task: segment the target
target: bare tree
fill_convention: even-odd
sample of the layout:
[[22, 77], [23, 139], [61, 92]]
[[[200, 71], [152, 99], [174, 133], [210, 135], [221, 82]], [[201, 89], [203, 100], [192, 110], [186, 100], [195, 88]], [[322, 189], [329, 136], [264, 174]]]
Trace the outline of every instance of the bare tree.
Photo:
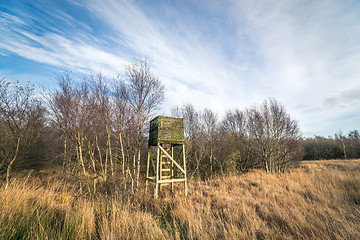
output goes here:
[[212, 178], [213, 172], [214, 151], [215, 145], [215, 141], [216, 137], [218, 134], [218, 118], [216, 114], [211, 110], [206, 108], [203, 112], [202, 115], [203, 124], [205, 133], [205, 137], [208, 143], [209, 153], [210, 178]]
[[[96, 124], [101, 125], [97, 127], [101, 129], [101, 126], [105, 126], [105, 130], [107, 138], [106, 143], [107, 147], [108, 157], [110, 161], [111, 176], [114, 177], [115, 174], [113, 157], [111, 140], [112, 132], [113, 107], [110, 98], [110, 90], [104, 78], [101, 74], [98, 74], [96, 78], [92, 77], [92, 81], [91, 82], [95, 98], [94, 106], [96, 110], [97, 120], [98, 120]], [[107, 173], [107, 164], [105, 164], [105, 172], [104, 176], [106, 181]]]
[[359, 158], [360, 156], [360, 138], [359, 131], [357, 130], [354, 130], [350, 131], [347, 138], [348, 144], [349, 146], [347, 151], [348, 153], [347, 155], [349, 159], [352, 158], [352, 159]]
[[[75, 151], [78, 162], [84, 175], [87, 176], [88, 174], [85, 164], [84, 156], [86, 145], [86, 133], [90, 131], [94, 119], [93, 115], [94, 109], [92, 104], [89, 104], [93, 101], [90, 87], [85, 79], [80, 85], [76, 85], [73, 81], [69, 73], [57, 76], [60, 89], [53, 92], [50, 101], [50, 106], [53, 113], [53, 118], [66, 135], [63, 139], [69, 139], [73, 141], [76, 147]], [[64, 145], [64, 147], [64, 152], [66, 149]]]
[[246, 133], [246, 118], [245, 113], [237, 109], [233, 110], [235, 111], [227, 111], [225, 117], [223, 121], [223, 126], [226, 132], [233, 132], [239, 135], [245, 135]]
[[335, 139], [341, 143], [344, 157], [345, 161], [347, 158], [347, 154], [346, 145], [345, 141], [346, 143], [346, 136], [344, 136], [341, 130], [339, 132], [335, 134]]
[[193, 105], [189, 104], [186, 104], [180, 107], [173, 108], [171, 112], [174, 117], [182, 117], [184, 120], [184, 129], [185, 141], [187, 148], [187, 159], [192, 159], [187, 164], [188, 169], [190, 178], [194, 177], [201, 178], [201, 172], [203, 169], [202, 162], [204, 158], [206, 150], [206, 146], [204, 134], [204, 130], [201, 123], [201, 113], [195, 109]]
[[[0, 115], [2, 135], [1, 137], [10, 145], [3, 149], [6, 153], [2, 152], [1, 154], [4, 158], [4, 164], [7, 163], [6, 172], [6, 181], [5, 188], [8, 187], [11, 170], [14, 163], [18, 158], [20, 149], [29, 148], [30, 144], [38, 139], [40, 131], [43, 126], [44, 110], [39, 101], [34, 98], [34, 88], [29, 84], [22, 87], [18, 82], [13, 86], [10, 82], [5, 82], [3, 78], [0, 82]], [[35, 127], [40, 124], [40, 128]]]
[[128, 92], [129, 102], [134, 110], [135, 114], [137, 129], [136, 133], [137, 137], [137, 174], [136, 179], [137, 187], [139, 184], [140, 168], [141, 146], [142, 131], [143, 131], [145, 123], [150, 120], [151, 115], [158, 107], [162, 103], [164, 99], [164, 85], [160, 81], [153, 73], [150, 69], [149, 64], [147, 60], [139, 60], [131, 64], [126, 67], [126, 75], [129, 82], [128, 87]]
[[122, 175], [125, 176], [125, 165], [126, 159], [125, 161], [124, 136], [126, 126], [130, 123], [133, 118], [128, 99], [129, 97], [127, 92], [127, 88], [124, 82], [119, 78], [117, 84], [114, 84], [113, 90], [114, 100], [114, 108], [113, 108], [115, 123], [114, 125], [117, 132], [117, 136], [119, 141], [122, 160]]
[[248, 112], [248, 121], [247, 128], [251, 139], [252, 139], [258, 153], [261, 158], [267, 173], [279, 173], [285, 171], [286, 163], [291, 159], [291, 155], [296, 148], [298, 140], [300, 136], [298, 126], [296, 121], [290, 118], [283, 107], [275, 99], [271, 99], [263, 103], [260, 108], [251, 108]]
[[227, 154], [229, 163], [234, 164], [236, 168], [242, 172], [246, 171], [258, 163], [254, 160], [253, 153], [253, 149], [250, 138], [249, 139], [247, 128], [247, 116], [245, 112], [236, 109], [233, 111], [228, 111], [226, 114], [222, 124], [224, 130], [227, 134], [227, 144], [228, 152]]

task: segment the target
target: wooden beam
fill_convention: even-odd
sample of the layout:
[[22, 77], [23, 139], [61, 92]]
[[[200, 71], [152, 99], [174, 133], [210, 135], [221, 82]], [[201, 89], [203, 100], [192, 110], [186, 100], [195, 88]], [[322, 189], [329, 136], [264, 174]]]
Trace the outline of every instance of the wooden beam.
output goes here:
[[151, 150], [149, 145], [148, 153], [147, 166], [146, 176], [145, 187], [146, 185], [145, 189], [145, 193], [147, 193], [148, 185], [149, 170], [150, 158], [150, 152]]
[[150, 177], [146, 179], [148, 181], [156, 183], [155, 182], [155, 178], [152, 178]]
[[157, 152], [157, 157], [156, 170], [155, 185], [154, 198], [157, 199], [158, 197], [159, 185], [158, 180], [159, 182], [159, 165], [160, 151], [158, 147]]
[[182, 182], [187, 180], [183, 178], [179, 179], [169, 179], [159, 180], [158, 183], [165, 183], [178, 182]]
[[[175, 163], [171, 162], [171, 173], [170, 173], [172, 180], [174, 177], [174, 164]], [[175, 157], [174, 156], [174, 146], [175, 145], [171, 144], [171, 156]], [[172, 181], [171, 186], [171, 191], [174, 192], [174, 184]]]
[[186, 171], [172, 158], [159, 143], [158, 145], [159, 149], [163, 152], [164, 152], [164, 154], [178, 167], [185, 175], [186, 173]]
[[[187, 195], [187, 183], [186, 179], [187, 181], [187, 175], [185, 171], [184, 176], [185, 180], [184, 182], [184, 186], [185, 198]], [[182, 145], [183, 151], [183, 163], [185, 170], [186, 168], [186, 164], [185, 149], [185, 145]]]

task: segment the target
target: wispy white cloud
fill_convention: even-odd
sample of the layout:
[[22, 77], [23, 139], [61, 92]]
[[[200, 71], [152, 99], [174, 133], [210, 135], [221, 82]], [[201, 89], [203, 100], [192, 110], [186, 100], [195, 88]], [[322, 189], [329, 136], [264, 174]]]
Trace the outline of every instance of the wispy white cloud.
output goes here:
[[[263, 64], [255, 67], [251, 72], [260, 72], [253, 76], [256, 86], [269, 90], [257, 92], [264, 95], [271, 94], [285, 104], [294, 116], [298, 118], [303, 130], [313, 134], [328, 131], [326, 122], [331, 125], [332, 119], [360, 110], [360, 104], [350, 103], [346, 98], [336, 98], [339, 94], [360, 86], [359, 70], [356, 66], [360, 56], [360, 46], [356, 39], [360, 39], [359, 19], [357, 13], [360, 8], [359, 4], [350, 5], [342, 1], [268, 1], [259, 3], [252, 1], [237, 2], [233, 16], [240, 22], [246, 22], [249, 29], [247, 33], [257, 44], [258, 51]], [[339, 103], [331, 106], [327, 105], [325, 100], [333, 96]], [[356, 127], [356, 122], [351, 126], [341, 126], [344, 127]], [[297, 108], [300, 103], [303, 107], [301, 109]]]
[[[222, 51], [222, 43], [217, 40], [217, 36], [202, 35], [201, 23], [196, 22], [197, 18], [183, 20], [180, 12], [168, 6], [164, 6], [165, 16], [150, 16], [133, 1], [115, 1], [109, 0], [100, 6], [94, 1], [86, 1], [88, 9], [98, 16], [102, 16], [105, 21], [112, 26], [114, 31], [121, 36], [126, 36], [129, 47], [135, 50], [139, 56], [149, 57], [154, 66], [155, 70], [166, 84], [168, 92], [168, 105], [177, 105], [186, 102], [191, 102], [202, 107], [211, 107], [218, 111], [223, 111], [232, 105], [229, 96], [234, 95], [246, 101], [245, 92], [239, 73], [242, 67], [233, 62], [229, 62], [226, 55]], [[168, 25], [166, 20], [172, 20], [176, 24]]]
[[[179, 3], [157, 2], [156, 8], [152, 3], [127, 0], [81, 1], [71, 1], [78, 7], [85, 8], [91, 17], [108, 29], [98, 33], [90, 26], [60, 9], [53, 11], [39, 6], [40, 16], [34, 16], [19, 8], [17, 14], [0, 13], [0, 29], [2, 33], [0, 44], [2, 55], [11, 52], [28, 59], [38, 62], [85, 73], [101, 71], [109, 76], [122, 72], [125, 64], [139, 57], [148, 57], [155, 72], [166, 85], [167, 99], [162, 111], [167, 111], [173, 106], [189, 102], [201, 108], [208, 107], [221, 113], [230, 108], [243, 108], [262, 101], [269, 97], [275, 97], [286, 106], [289, 112], [299, 120], [302, 129], [308, 135], [323, 134], [331, 128], [356, 128], [355, 124], [342, 127], [335, 126], [333, 120], [360, 110], [359, 98], [355, 97], [360, 86], [360, 71], [357, 66], [360, 61], [360, 21], [358, 13], [360, 6], [356, 1], [307, 1], [303, 0], [287, 1], [253, 1], [249, 0], [235, 1], [187, 1]], [[44, 29], [34, 26], [36, 21], [41, 23]], [[48, 23], [43, 18], [44, 14], [52, 19]]]
[[[48, 64], [64, 69], [73, 70], [84, 73], [88, 73], [92, 71], [100, 71], [113, 74], [118, 68], [123, 66], [127, 62], [120, 56], [105, 50], [103, 48], [98, 41], [93, 41], [94, 37], [81, 30], [70, 34], [58, 28], [56, 32], [46, 31], [36, 35], [32, 30], [31, 24], [34, 19], [25, 18], [29, 21], [22, 20], [17, 17], [7, 14], [2, 16], [2, 24], [0, 28], [3, 34], [1, 38], [0, 49], [4, 49], [8, 52], [14, 53], [21, 57], [41, 63]], [[62, 12], [59, 17], [67, 23], [72, 24], [73, 19]], [[20, 15], [24, 16], [28, 14], [20, 12]], [[44, 19], [38, 19], [38, 21], [48, 21]], [[49, 16], [54, 16], [54, 13]]]

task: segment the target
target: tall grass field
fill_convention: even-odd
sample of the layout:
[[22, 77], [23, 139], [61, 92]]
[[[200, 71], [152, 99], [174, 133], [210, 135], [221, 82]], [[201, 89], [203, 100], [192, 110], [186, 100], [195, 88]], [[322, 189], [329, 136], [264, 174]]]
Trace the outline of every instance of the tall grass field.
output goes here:
[[312, 161], [296, 164], [286, 173], [278, 176], [266, 174], [258, 169], [240, 176], [232, 176], [206, 181], [189, 180], [189, 195], [185, 198], [180, 186], [174, 194], [166, 193], [155, 201], [151, 191], [147, 195], [142, 188], [134, 194], [125, 195], [120, 192], [111, 194], [82, 195], [77, 185], [53, 172], [23, 174], [13, 178], [8, 188], [0, 187], [0, 239], [360, 239], [360, 160], [334, 160], [330, 161]]

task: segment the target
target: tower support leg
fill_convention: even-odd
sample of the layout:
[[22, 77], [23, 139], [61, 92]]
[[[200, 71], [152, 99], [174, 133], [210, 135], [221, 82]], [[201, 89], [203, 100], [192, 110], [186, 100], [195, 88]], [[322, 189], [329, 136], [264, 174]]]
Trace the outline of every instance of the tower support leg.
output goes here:
[[187, 196], [187, 177], [186, 164], [185, 149], [184, 143], [182, 146], [183, 161], [184, 171], [185, 169], [184, 177], [185, 179], [184, 184], [184, 188], [185, 196]]
[[148, 151], [147, 166], [146, 176], [145, 185], [145, 193], [147, 193], [148, 187], [149, 169], [150, 161], [151, 153], [151, 149], [150, 145]]
[[160, 160], [159, 162], [160, 158], [160, 150], [158, 146], [157, 151], [156, 169], [155, 184], [154, 198], [156, 199], [158, 198], [159, 184], [159, 170]]

